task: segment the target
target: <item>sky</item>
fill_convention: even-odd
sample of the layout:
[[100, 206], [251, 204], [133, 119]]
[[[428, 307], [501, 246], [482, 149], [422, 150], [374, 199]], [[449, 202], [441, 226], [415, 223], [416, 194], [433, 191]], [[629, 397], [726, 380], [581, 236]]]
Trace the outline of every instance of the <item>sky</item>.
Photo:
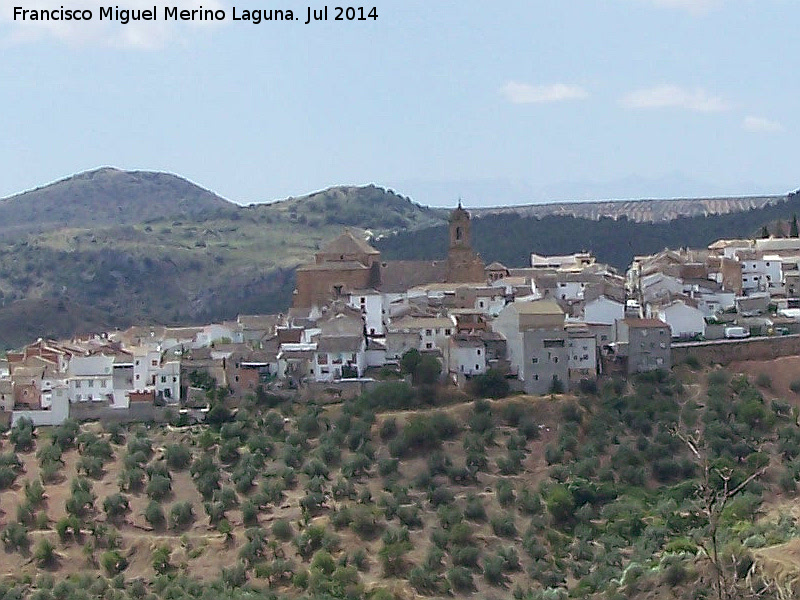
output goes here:
[[[467, 206], [610, 198], [782, 193], [800, 188], [796, 137], [800, 126], [799, 2], [795, 0], [473, 0], [374, 0], [377, 20], [304, 23], [308, 5], [290, 0], [121, 0], [111, 7], [157, 9], [158, 21], [123, 24], [97, 21], [102, 0], [0, 0], [0, 198], [99, 166], [174, 172], [241, 204], [270, 201], [342, 184], [374, 184], [390, 187], [424, 205], [453, 205], [461, 196]], [[13, 7], [92, 9], [93, 22], [14, 22]], [[199, 7], [226, 10], [224, 22], [164, 22], [164, 6]], [[231, 19], [233, 9], [293, 8], [300, 21], [253, 23]]]

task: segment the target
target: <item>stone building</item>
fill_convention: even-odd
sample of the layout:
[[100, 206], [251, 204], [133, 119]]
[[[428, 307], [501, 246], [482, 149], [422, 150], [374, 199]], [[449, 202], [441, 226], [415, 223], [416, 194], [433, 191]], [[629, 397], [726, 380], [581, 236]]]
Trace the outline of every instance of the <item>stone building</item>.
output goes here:
[[451, 214], [449, 225], [449, 249], [447, 260], [397, 261], [381, 261], [380, 252], [348, 230], [316, 253], [314, 262], [297, 268], [293, 307], [300, 308], [324, 305], [335, 299], [348, 297], [355, 291], [374, 290], [384, 293], [403, 292], [415, 286], [433, 283], [477, 283], [487, 281], [484, 263], [471, 247], [471, 223], [469, 213], [459, 205]]

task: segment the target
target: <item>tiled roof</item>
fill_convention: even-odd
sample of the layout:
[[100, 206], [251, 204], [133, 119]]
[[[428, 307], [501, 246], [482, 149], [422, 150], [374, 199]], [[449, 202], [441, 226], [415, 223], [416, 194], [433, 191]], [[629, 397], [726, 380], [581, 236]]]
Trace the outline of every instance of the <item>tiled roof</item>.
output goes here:
[[444, 259], [436, 261], [389, 261], [381, 264], [380, 277], [380, 290], [385, 293], [399, 293], [420, 285], [445, 282], [447, 275], [447, 263]]
[[667, 323], [657, 319], [647, 319], [633, 318], [629, 318], [624, 320], [625, 324], [629, 327], [638, 328], [661, 328], [668, 327]]
[[346, 231], [323, 248], [320, 253], [329, 254], [363, 254], [376, 255], [380, 252], [369, 245], [366, 241], [355, 236], [348, 229]]

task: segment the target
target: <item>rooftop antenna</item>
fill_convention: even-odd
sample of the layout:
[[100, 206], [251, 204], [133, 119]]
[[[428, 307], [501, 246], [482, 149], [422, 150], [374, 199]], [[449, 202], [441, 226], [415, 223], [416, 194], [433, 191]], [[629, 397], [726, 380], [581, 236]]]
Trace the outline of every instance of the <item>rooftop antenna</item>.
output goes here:
[[462, 200], [461, 196], [459, 196], [458, 203], [458, 208], [461, 209], [462, 209]]

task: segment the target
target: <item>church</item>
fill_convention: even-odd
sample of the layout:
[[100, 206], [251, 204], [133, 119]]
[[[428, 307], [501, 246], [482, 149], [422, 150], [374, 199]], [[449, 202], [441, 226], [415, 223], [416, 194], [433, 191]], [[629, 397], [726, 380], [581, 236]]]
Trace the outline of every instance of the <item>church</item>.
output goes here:
[[443, 260], [409, 261], [381, 261], [380, 252], [348, 230], [316, 253], [314, 262], [297, 268], [293, 304], [295, 308], [322, 306], [338, 298], [345, 297], [355, 291], [372, 289], [385, 293], [402, 292], [416, 286], [434, 283], [486, 283], [486, 273], [484, 263], [471, 247], [471, 222], [469, 213], [459, 204], [449, 217], [449, 246], [447, 258]]

